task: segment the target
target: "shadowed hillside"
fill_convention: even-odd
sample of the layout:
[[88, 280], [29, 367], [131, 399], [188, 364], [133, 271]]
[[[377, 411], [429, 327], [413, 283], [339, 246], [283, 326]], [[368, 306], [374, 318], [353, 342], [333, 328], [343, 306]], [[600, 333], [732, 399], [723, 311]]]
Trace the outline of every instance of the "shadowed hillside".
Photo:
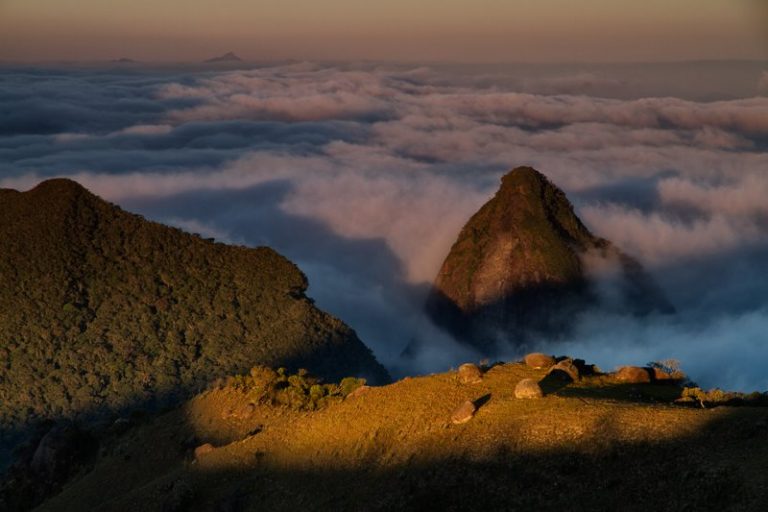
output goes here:
[[316, 308], [304, 294], [308, 281], [297, 267], [271, 249], [227, 246], [148, 221], [105, 202], [70, 180], [46, 181], [27, 193], [0, 189], [0, 435], [8, 436], [23, 425], [49, 418], [72, 418], [135, 407], [151, 409], [200, 389], [219, 376], [246, 370], [256, 364], [308, 368], [318, 375], [331, 379], [354, 374], [376, 382], [388, 381], [388, 374], [347, 325]]
[[[40, 507], [41, 511], [102, 510], [106, 511], [407, 510], [660, 510], [763, 510], [768, 500], [768, 407], [713, 407], [673, 402], [687, 391], [649, 368], [604, 375], [578, 361], [564, 360], [559, 367], [584, 372], [572, 383], [556, 370], [536, 369], [521, 363], [512, 363], [408, 379], [383, 387], [317, 387], [303, 375], [289, 376], [261, 368], [211, 389], [166, 415], [125, 424], [99, 440], [99, 453], [57, 495]], [[517, 398], [522, 379], [539, 382], [546, 393], [541, 399]], [[470, 402], [473, 414], [457, 416]], [[757, 395], [756, 403], [765, 403], [765, 395]]]

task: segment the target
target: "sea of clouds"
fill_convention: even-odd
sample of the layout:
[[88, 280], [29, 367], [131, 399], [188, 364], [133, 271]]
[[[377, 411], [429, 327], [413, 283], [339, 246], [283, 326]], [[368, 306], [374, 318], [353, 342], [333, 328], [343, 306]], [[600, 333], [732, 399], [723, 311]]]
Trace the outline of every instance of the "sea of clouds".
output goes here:
[[[298, 264], [310, 279], [310, 294], [321, 307], [346, 320], [394, 373], [439, 371], [479, 357], [430, 324], [421, 308], [430, 284], [463, 223], [493, 194], [503, 173], [519, 165], [533, 165], [566, 191], [588, 228], [640, 259], [677, 309], [677, 315], [636, 318], [605, 312], [582, 317], [573, 335], [556, 343], [543, 340], [539, 349], [582, 357], [605, 368], [675, 358], [699, 385], [768, 390], [768, 129], [768, 64], [750, 62], [582, 66], [452, 66], [408, 67], [395, 65], [290, 63], [244, 67], [240, 69], [124, 66], [84, 67], [7, 67], [0, 69], [0, 187], [28, 189], [47, 177], [68, 176], [126, 209], [181, 228], [232, 243], [272, 246]], [[401, 351], [416, 338], [424, 349], [410, 359], [401, 358]]]

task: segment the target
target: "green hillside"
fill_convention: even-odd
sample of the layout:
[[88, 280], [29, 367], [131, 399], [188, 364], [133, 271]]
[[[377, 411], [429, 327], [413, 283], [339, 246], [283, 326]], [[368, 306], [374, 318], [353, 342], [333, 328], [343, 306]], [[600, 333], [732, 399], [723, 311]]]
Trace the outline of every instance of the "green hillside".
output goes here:
[[49, 419], [100, 417], [122, 410], [154, 409], [198, 390], [220, 376], [247, 370], [256, 364], [307, 368], [329, 380], [355, 374], [375, 382], [387, 382], [388, 374], [350, 328], [337, 319], [317, 309], [305, 295], [307, 279], [295, 265], [271, 249], [228, 246], [143, 219], [98, 198], [73, 181], [58, 179], [47, 181], [27, 192], [0, 189], [0, 435], [8, 439], [27, 425]]

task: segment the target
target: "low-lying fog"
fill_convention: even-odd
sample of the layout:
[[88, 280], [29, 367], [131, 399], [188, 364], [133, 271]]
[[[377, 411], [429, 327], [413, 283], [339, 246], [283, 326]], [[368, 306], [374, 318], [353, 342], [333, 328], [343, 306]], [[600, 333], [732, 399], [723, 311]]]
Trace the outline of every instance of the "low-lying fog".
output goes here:
[[[765, 391], [768, 385], [768, 64], [743, 62], [608, 66], [542, 66], [406, 67], [390, 65], [332, 65], [305, 63], [235, 70], [110, 68], [66, 69], [6, 68], [0, 76], [0, 186], [27, 189], [46, 177], [69, 176], [128, 210], [227, 242], [272, 246], [297, 263], [308, 276], [316, 303], [345, 320], [395, 373], [440, 371], [478, 357], [430, 324], [421, 311], [425, 293], [464, 221], [495, 192], [501, 174], [518, 165], [533, 165], [566, 191], [587, 227], [639, 259], [678, 309], [677, 315], [633, 318], [600, 312], [583, 317], [569, 340], [553, 345], [542, 342], [540, 349], [584, 358], [604, 368], [674, 358], [702, 386]], [[400, 359], [401, 350], [416, 337], [425, 348], [410, 361]]]

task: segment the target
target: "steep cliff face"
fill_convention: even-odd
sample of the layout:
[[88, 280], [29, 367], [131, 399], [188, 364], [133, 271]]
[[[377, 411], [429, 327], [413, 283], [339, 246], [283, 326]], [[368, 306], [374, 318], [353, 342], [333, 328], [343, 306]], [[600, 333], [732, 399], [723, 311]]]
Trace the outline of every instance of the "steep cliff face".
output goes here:
[[152, 408], [194, 391], [222, 375], [245, 370], [257, 364], [306, 368], [330, 380], [353, 374], [377, 382], [388, 381], [388, 374], [348, 326], [316, 308], [305, 295], [307, 279], [295, 265], [271, 249], [230, 246], [206, 240], [125, 212], [69, 180], [50, 180], [27, 192], [0, 190], [0, 437], [29, 420], [74, 417], [133, 407]]
[[520, 345], [532, 334], [552, 336], [565, 332], [578, 312], [599, 301], [598, 284], [586, 267], [588, 263], [605, 271], [615, 269], [620, 276], [623, 299], [631, 310], [639, 311], [668, 306], [635, 260], [624, 254], [609, 242], [593, 235], [578, 218], [565, 194], [542, 174], [529, 167], [519, 167], [505, 175], [495, 196], [477, 211], [463, 228], [439, 271], [426, 307], [433, 319], [461, 339], [469, 342], [492, 354], [500, 341]]

